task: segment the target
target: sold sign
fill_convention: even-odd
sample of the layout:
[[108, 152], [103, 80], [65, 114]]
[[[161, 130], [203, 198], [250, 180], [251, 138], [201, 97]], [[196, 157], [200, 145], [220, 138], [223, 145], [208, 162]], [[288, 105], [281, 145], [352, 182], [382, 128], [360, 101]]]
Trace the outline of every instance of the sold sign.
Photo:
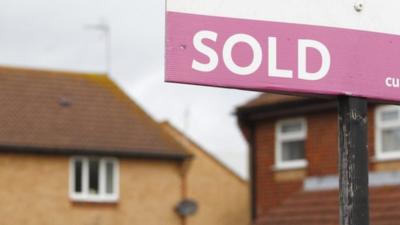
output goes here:
[[[301, 3], [314, 3], [318, 11], [310, 9], [312, 14], [302, 7], [283, 8], [285, 1], [273, 1], [256, 0], [249, 2], [234, 0], [229, 1], [215, 0], [167, 0], [166, 65], [166, 81], [193, 84], [273, 92], [296, 93], [327, 95], [350, 95], [381, 100], [400, 101], [400, 35], [400, 30], [393, 30], [391, 24], [380, 21], [382, 30], [377, 30], [367, 16], [346, 8], [351, 6], [339, 1], [327, 0], [339, 5], [334, 14], [330, 15], [327, 10], [325, 1], [309, 0], [297, 0]], [[388, 8], [385, 18], [396, 17], [397, 13]], [[400, 3], [389, 1], [396, 8], [400, 7]], [[373, 6], [368, 16], [374, 15]]]

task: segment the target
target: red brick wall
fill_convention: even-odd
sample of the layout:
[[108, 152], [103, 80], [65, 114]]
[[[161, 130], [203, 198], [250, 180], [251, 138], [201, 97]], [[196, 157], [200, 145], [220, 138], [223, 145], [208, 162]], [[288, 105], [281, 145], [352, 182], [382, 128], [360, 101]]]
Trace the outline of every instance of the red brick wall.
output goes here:
[[[303, 176], [296, 180], [288, 181], [277, 181], [273, 176], [280, 171], [273, 170], [275, 149], [275, 124], [277, 120], [287, 118], [277, 118], [255, 122], [255, 138], [254, 143], [256, 158], [255, 166], [256, 166], [255, 184], [256, 188], [256, 213], [257, 217], [263, 216], [268, 210], [277, 206], [289, 196], [295, 192], [301, 190], [303, 183]], [[305, 144], [306, 150], [306, 157], [309, 165], [305, 168], [306, 176], [317, 176], [332, 175], [337, 173], [338, 154], [337, 115], [337, 111], [323, 111], [325, 112], [311, 113], [292, 117], [304, 117], [307, 121], [307, 139]], [[369, 113], [369, 154], [372, 158], [374, 154], [374, 109], [370, 106]]]
[[311, 114], [306, 116], [308, 128], [307, 132], [306, 149], [306, 156], [309, 164], [307, 170], [309, 176], [319, 176], [329, 174], [333, 174], [337, 172], [337, 159], [338, 161], [337, 152], [338, 147], [337, 128], [338, 130], [337, 121], [337, 114], [334, 110], [329, 112]]
[[273, 168], [274, 164], [275, 144], [274, 142], [275, 138], [275, 124], [276, 120], [269, 120], [258, 123], [255, 127], [256, 132], [255, 133], [256, 173], [256, 213], [257, 217], [261, 216], [266, 213], [267, 210], [276, 206], [289, 195], [302, 187], [302, 182], [275, 182], [274, 175], [275, 172]]

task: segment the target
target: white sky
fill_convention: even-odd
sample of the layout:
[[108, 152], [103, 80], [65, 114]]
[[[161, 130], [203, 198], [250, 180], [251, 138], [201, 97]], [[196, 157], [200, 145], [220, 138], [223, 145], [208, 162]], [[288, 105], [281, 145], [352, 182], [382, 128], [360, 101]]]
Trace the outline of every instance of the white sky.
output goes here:
[[0, 65], [6, 65], [97, 72], [104, 72], [106, 68], [104, 35], [100, 31], [84, 28], [88, 25], [98, 24], [102, 20], [107, 21], [111, 29], [112, 51], [111, 76], [129, 95], [157, 120], [170, 120], [174, 125], [188, 133], [191, 138], [209, 151], [242, 176], [247, 178], [247, 146], [236, 125], [236, 119], [233, 114], [235, 107], [256, 96], [258, 93], [215, 88], [172, 84], [163, 83], [164, 43], [164, 0], [33, 0], [0, 0]]

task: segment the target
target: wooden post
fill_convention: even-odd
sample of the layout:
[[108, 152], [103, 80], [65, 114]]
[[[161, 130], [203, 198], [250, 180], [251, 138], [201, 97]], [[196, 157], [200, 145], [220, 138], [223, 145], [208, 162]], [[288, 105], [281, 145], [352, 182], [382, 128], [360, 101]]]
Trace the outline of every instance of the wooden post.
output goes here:
[[367, 101], [361, 98], [345, 96], [338, 96], [339, 104], [338, 108], [339, 114], [339, 176], [340, 214], [340, 225], [369, 225], [369, 211], [368, 188], [368, 158], [367, 135]]

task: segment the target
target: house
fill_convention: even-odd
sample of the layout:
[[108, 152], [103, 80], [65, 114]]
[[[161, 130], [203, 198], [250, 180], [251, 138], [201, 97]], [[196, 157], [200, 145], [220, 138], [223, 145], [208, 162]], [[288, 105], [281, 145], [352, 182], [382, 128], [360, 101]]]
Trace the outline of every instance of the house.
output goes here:
[[183, 162], [191, 156], [178, 144], [160, 129], [159, 125], [125, 95], [107, 76], [61, 72], [8, 68], [0, 68], [0, 200], [0, 224], [7, 224], [129, 224], [165, 224], [181, 224], [181, 218], [175, 213], [174, 208], [182, 200], [181, 185], [181, 173]]
[[[237, 114], [240, 127], [250, 146], [251, 170], [251, 183], [252, 215], [253, 224], [262, 225], [292, 224], [301, 225], [335, 225], [339, 224], [338, 189], [338, 177], [337, 173], [338, 155], [338, 134], [337, 104], [335, 99], [323, 99], [311, 97], [302, 97], [273, 94], [261, 94], [260, 96], [237, 108]], [[370, 103], [368, 110], [368, 129], [370, 197], [371, 225], [400, 224], [400, 200], [400, 107], [375, 103]]]
[[186, 225], [231, 225], [235, 224], [246, 225], [250, 224], [250, 204], [248, 182], [236, 174], [197, 144], [191, 140], [182, 133], [167, 122], [161, 124], [164, 129], [171, 135], [193, 156], [187, 166], [184, 178], [185, 186], [184, 194], [186, 199], [192, 199], [196, 201], [199, 206], [198, 212], [193, 216], [187, 218]]
[[[188, 150], [147, 114], [126, 95], [105, 75], [0, 67], [0, 224], [59, 225], [65, 224], [94, 225], [119, 225], [130, 224], [161, 225], [208, 224], [195, 217], [205, 211], [214, 211], [201, 203], [203, 199], [194, 199], [205, 194], [187, 195], [194, 198], [187, 200], [185, 176], [193, 180], [206, 178], [186, 175], [194, 155]], [[214, 190], [208, 189], [196, 190], [192, 192], [208, 193], [212, 196]], [[226, 217], [235, 216], [229, 210], [224, 212]], [[218, 216], [221, 209], [217, 205]], [[192, 218], [196, 223], [188, 223]]]

